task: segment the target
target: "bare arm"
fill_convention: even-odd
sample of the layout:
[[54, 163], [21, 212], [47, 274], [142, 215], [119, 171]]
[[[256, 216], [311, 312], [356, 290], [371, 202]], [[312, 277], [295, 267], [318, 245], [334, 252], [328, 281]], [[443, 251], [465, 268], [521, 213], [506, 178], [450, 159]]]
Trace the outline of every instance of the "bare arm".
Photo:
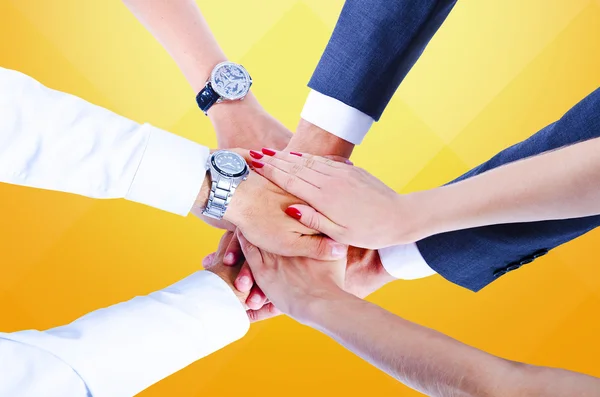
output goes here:
[[276, 256], [260, 249], [250, 243], [240, 234], [239, 241], [257, 282], [271, 302], [280, 310], [301, 322], [325, 333], [356, 354], [408, 386], [432, 396], [447, 397], [502, 397], [506, 396], [589, 397], [597, 396], [600, 391], [600, 380], [584, 375], [558, 369], [536, 367], [504, 360], [459, 342], [440, 333], [407, 321], [342, 290], [345, 282], [345, 259], [327, 262], [297, 257], [286, 257]]
[[[228, 59], [218, 44], [201, 12], [193, 0], [123, 0], [124, 3], [136, 17], [168, 52], [184, 74], [195, 95], [203, 88], [213, 68], [219, 63]], [[251, 91], [242, 101], [227, 101], [211, 107], [208, 112], [208, 116], [215, 128], [220, 148], [244, 147], [249, 148], [258, 148], [266, 146], [282, 149], [289, 141], [291, 134], [284, 126], [265, 112]], [[190, 100], [193, 104], [193, 96]]]
[[440, 188], [413, 194], [422, 218], [419, 223], [423, 225], [431, 224], [435, 228], [426, 234], [431, 234], [492, 224], [509, 223], [574, 218], [600, 214], [600, 137], [503, 166], [453, 184]]
[[[400, 196], [365, 170], [340, 163], [335, 163], [307, 154], [295, 155], [285, 152], [276, 152], [260, 160], [265, 164], [256, 171], [306, 202], [309, 206], [302, 205], [294, 206], [295, 217], [306, 226], [319, 231], [344, 244], [374, 249], [417, 241], [435, 234], [489, 225], [575, 218], [600, 215], [600, 139], [596, 138], [501, 166], [447, 186]], [[374, 227], [381, 232], [373, 235]]]
[[407, 321], [388, 312], [375, 305], [341, 291], [325, 299], [318, 299], [307, 305], [310, 309], [301, 316], [307, 324], [324, 332], [353, 352], [406, 385], [427, 395], [444, 397], [467, 396], [545, 396], [552, 397], [595, 396], [600, 392], [600, 380], [585, 375], [559, 369], [530, 366], [501, 359], [461, 343], [440, 333]]

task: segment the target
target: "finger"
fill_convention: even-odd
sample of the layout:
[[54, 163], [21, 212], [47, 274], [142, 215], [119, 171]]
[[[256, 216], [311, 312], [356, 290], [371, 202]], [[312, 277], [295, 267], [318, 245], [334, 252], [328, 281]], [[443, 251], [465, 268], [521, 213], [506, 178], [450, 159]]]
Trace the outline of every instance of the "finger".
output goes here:
[[252, 272], [247, 261], [242, 266], [239, 273], [234, 281], [234, 285], [237, 290], [244, 293], [250, 291], [254, 284], [254, 280]]
[[348, 159], [342, 156], [332, 155], [326, 155], [325, 158], [338, 162], [344, 163], [350, 165], [354, 165], [354, 163]]
[[330, 238], [323, 236], [312, 235], [310, 236], [301, 236], [297, 241], [295, 255], [321, 260], [337, 260], [343, 258], [347, 255], [347, 246], [340, 243], [336, 242]]
[[285, 211], [286, 214], [294, 219], [298, 220], [302, 224], [310, 229], [318, 231], [341, 243], [345, 243], [345, 241], [341, 241], [344, 227], [335, 223], [328, 218], [311, 207], [306, 205], [296, 204], [288, 207]]
[[223, 264], [229, 266], [235, 266], [243, 257], [243, 255], [239, 241], [237, 237], [237, 229], [234, 235], [229, 243], [228, 247], [226, 249], [225, 254], [223, 260]]
[[246, 265], [247, 263], [251, 271], [253, 267], [260, 269], [264, 263], [261, 251], [255, 246], [247, 240], [241, 232], [238, 232], [238, 239], [240, 243], [243, 254], [246, 260]]
[[268, 303], [261, 308], [257, 310], [248, 310], [247, 313], [249, 319], [251, 323], [254, 322], [260, 321], [274, 317], [282, 314], [282, 312], [277, 309], [272, 303]]
[[263, 148], [261, 152], [267, 156], [263, 158], [263, 162], [267, 162], [274, 157], [292, 163], [301, 163], [307, 168], [314, 170], [327, 175], [331, 175], [336, 174], [336, 170], [344, 167], [348, 165], [335, 161], [325, 157], [317, 156], [305, 153], [293, 152], [275, 151], [271, 149]]
[[320, 189], [314, 185], [300, 178], [296, 175], [285, 172], [267, 163], [257, 161], [253, 161], [253, 165], [257, 173], [263, 176], [284, 190], [307, 202], [318, 200]]
[[261, 289], [256, 285], [254, 285], [246, 301], [246, 305], [247, 305], [249, 309], [255, 310], [259, 309], [266, 304], [267, 299], [265, 295]]
[[216, 252], [212, 252], [214, 253], [209, 254], [203, 258], [202, 263], [203, 268], [206, 269], [210, 269], [213, 265], [213, 261], [216, 254]]
[[290, 162], [277, 157], [269, 157], [262, 160], [266, 165], [270, 165], [288, 174], [295, 175], [301, 179], [317, 187], [321, 187], [329, 181], [330, 177], [327, 175], [305, 166], [303, 162]]

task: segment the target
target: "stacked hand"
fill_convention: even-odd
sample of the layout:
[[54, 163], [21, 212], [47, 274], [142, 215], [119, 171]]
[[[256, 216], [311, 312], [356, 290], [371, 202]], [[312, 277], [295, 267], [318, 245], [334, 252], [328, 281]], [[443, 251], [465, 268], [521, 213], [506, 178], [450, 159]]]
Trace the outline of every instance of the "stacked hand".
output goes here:
[[309, 205], [293, 205], [285, 209], [286, 213], [311, 229], [316, 230], [339, 242], [364, 248], [376, 249], [403, 243], [413, 242], [419, 239], [421, 231], [417, 224], [415, 211], [411, 211], [412, 196], [399, 195], [379, 180], [363, 169], [310, 154], [269, 150], [263, 150], [264, 155], [255, 171], [270, 180], [281, 188], [305, 201]]
[[[325, 226], [311, 224], [310, 214], [320, 215], [313, 207], [322, 213], [327, 213], [324, 209], [304, 199], [297, 198], [292, 191], [286, 192], [285, 182], [278, 186], [255, 174], [251, 174], [248, 180], [241, 184], [224, 218], [232, 223], [215, 225], [232, 230], [239, 226], [234, 238], [228, 238], [229, 243], [222, 261], [224, 265], [233, 266], [244, 260], [238, 235], [270, 255], [300, 256], [326, 260], [335, 259], [336, 255], [345, 255], [346, 250], [332, 241], [366, 247], [374, 246], [372, 242], [355, 244], [347, 230], [351, 228], [342, 222], [344, 229], [335, 224], [343, 232], [335, 233]], [[220, 147], [238, 147], [267, 146], [282, 150], [292, 134], [253, 101], [235, 103], [236, 112], [215, 113], [211, 118], [218, 133]], [[349, 247], [345, 261], [345, 290], [357, 296], [364, 297], [394, 279], [384, 269], [375, 250]], [[246, 302], [250, 319], [256, 321], [271, 317], [280, 313], [255, 281], [255, 277], [248, 262], [244, 263], [234, 282], [236, 289], [249, 297]], [[298, 156], [266, 149], [261, 152], [233, 149], [247, 159], [257, 173], [269, 177], [269, 170], [273, 168], [272, 159], [284, 156], [288, 159], [304, 161], [311, 158], [328, 167], [348, 170], [352, 173], [360, 170], [344, 158], [337, 156], [318, 157], [305, 154]], [[382, 193], [385, 197], [377, 202], [395, 203], [396, 194], [374, 178], [365, 172], [365, 181], [375, 185], [374, 193]], [[338, 193], [324, 200], [331, 205], [342, 194]], [[298, 214], [294, 209], [303, 211], [298, 223], [293, 215]], [[331, 191], [323, 192], [322, 197], [326, 197]], [[346, 197], [352, 197], [354, 193], [348, 192]], [[374, 205], [367, 199], [366, 205]], [[324, 238], [319, 232], [332, 238]], [[299, 133], [299, 137], [309, 135]], [[378, 242], [376, 246], [387, 243]], [[365, 226], [357, 225], [358, 229]]]

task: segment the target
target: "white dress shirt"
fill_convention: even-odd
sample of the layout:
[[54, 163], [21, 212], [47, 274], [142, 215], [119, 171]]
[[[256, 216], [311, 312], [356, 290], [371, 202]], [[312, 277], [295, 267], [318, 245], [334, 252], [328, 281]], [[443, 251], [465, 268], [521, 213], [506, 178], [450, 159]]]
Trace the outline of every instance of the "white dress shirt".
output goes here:
[[[0, 334], [0, 397], [131, 397], [172, 373], [240, 338], [247, 332], [249, 322], [243, 307], [228, 285], [212, 272], [200, 271], [166, 289], [90, 313], [68, 325], [44, 331], [34, 330]], [[123, 198], [182, 215], [188, 215], [202, 184], [209, 149], [149, 125], [141, 125], [76, 97], [49, 89], [22, 73], [0, 68], [0, 182], [60, 191], [97, 198]]]
[[[375, 121], [370, 116], [336, 99], [311, 89], [300, 117], [312, 124], [355, 145], [360, 144]], [[430, 268], [420, 253], [416, 244], [410, 244], [394, 246], [379, 250], [380, 259], [387, 272], [394, 277], [407, 280], [421, 278], [436, 274], [434, 270]]]

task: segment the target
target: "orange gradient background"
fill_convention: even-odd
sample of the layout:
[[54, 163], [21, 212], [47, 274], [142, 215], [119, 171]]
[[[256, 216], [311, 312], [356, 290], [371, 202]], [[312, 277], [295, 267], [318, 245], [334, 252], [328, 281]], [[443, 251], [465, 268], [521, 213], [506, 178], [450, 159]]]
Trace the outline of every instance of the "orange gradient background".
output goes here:
[[[384, 115], [355, 153], [354, 162], [368, 169], [398, 191], [407, 192], [442, 184], [560, 117], [568, 109], [600, 85], [600, 0], [461, 0], [402, 85]], [[0, 189], [0, 330], [44, 329], [65, 324], [90, 311], [160, 289], [198, 270], [203, 256], [213, 251], [221, 234], [192, 216], [183, 218], [122, 200], [98, 201], [70, 195], [1, 184]], [[214, 148], [216, 140], [208, 119], [195, 107], [194, 94], [169, 56], [118, 0], [0, 0], [0, 66], [24, 71], [49, 87], [72, 93], [135, 120], [150, 123]], [[440, 331], [466, 343], [502, 357], [541, 365], [556, 366], [600, 376], [600, 267], [597, 260], [600, 234], [593, 232], [504, 277], [475, 295], [436, 276], [417, 281], [396, 281], [371, 296], [370, 300], [405, 318]], [[196, 363], [143, 392], [140, 396], [419, 396], [324, 336], [285, 317], [254, 325], [244, 339]], [[308, 91], [306, 84], [327, 42], [344, 1], [338, 0], [228, 0], [197, 2], [230, 59], [242, 62], [255, 78], [254, 92], [268, 110], [293, 130]]]

